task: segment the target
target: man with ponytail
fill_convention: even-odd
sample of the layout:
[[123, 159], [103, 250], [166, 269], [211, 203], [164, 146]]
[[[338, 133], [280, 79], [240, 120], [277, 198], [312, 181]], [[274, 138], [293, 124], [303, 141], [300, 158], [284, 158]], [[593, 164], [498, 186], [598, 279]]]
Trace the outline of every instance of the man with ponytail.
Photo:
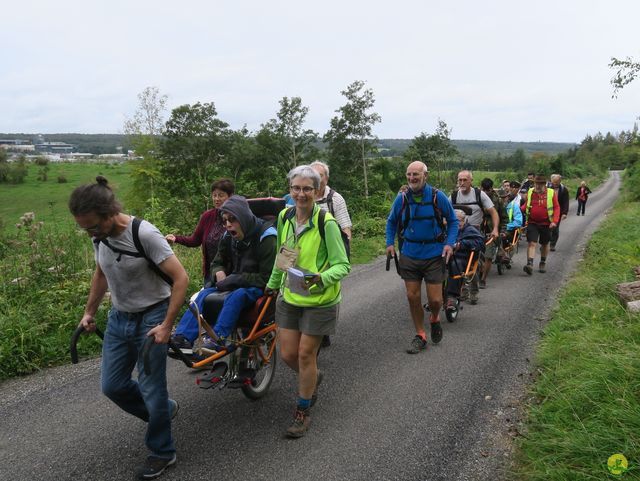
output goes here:
[[[95, 183], [77, 187], [70, 197], [69, 208], [79, 228], [83, 229], [93, 239], [96, 267], [92, 280], [88, 299], [80, 325], [88, 332], [94, 331], [96, 327], [94, 317], [107, 291], [111, 293], [111, 304], [103, 343], [101, 381], [103, 393], [125, 411], [147, 422], [146, 444], [151, 453], [137, 474], [140, 479], [152, 479], [160, 476], [165, 469], [176, 463], [176, 452], [171, 430], [171, 420], [178, 411], [178, 403], [168, 397], [166, 373], [167, 345], [174, 321], [184, 301], [188, 283], [188, 277], [183, 267], [158, 229], [151, 224], [124, 213], [105, 177], [98, 176]], [[143, 368], [142, 347], [149, 336], [155, 342], [150, 350], [151, 373], [146, 374]], [[138, 376], [136, 381], [132, 377], [133, 367], [137, 366]]]

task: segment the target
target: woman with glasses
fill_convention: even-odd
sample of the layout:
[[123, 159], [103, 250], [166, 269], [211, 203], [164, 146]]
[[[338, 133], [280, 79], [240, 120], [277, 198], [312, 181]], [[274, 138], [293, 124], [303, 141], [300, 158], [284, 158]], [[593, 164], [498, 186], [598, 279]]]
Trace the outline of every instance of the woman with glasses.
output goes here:
[[314, 202], [320, 186], [320, 176], [312, 167], [303, 165], [291, 170], [287, 176], [294, 205], [279, 213], [277, 224], [277, 258], [265, 292], [275, 295], [280, 292], [276, 304], [276, 322], [279, 328], [278, 335], [281, 359], [298, 374], [298, 398], [293, 422], [287, 430], [288, 437], [297, 438], [303, 436], [308, 429], [310, 421], [310, 409], [317, 399], [317, 389], [323, 377], [317, 366], [317, 354], [324, 335], [334, 334], [338, 315], [338, 307], [341, 300], [341, 290], [340, 281], [350, 272], [350, 265], [340, 233], [340, 228], [332, 215], [323, 211]]
[[210, 266], [217, 252], [219, 242], [225, 231], [220, 210], [221, 205], [234, 194], [235, 188], [234, 183], [228, 179], [220, 179], [212, 183], [211, 190], [211, 196], [213, 203], [213, 207], [202, 214], [194, 232], [189, 236], [185, 236], [170, 234], [166, 235], [166, 239], [170, 244], [177, 243], [189, 247], [196, 247], [201, 246], [203, 257], [203, 270], [204, 284], [210, 280]]

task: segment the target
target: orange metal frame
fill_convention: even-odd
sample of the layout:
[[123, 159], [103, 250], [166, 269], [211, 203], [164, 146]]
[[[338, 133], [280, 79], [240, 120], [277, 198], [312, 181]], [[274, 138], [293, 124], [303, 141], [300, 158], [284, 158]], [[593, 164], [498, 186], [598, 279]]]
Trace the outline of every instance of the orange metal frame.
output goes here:
[[[272, 296], [267, 298], [254, 324], [250, 333], [245, 337], [235, 342], [236, 347], [241, 346], [250, 346], [256, 341], [270, 332], [276, 331], [277, 327], [275, 322], [263, 328], [258, 329], [272, 301]], [[199, 368], [211, 363], [229, 354], [228, 350], [224, 349], [200, 361], [193, 363], [192, 368]], [[266, 355], [258, 348], [257, 351], [264, 362], [269, 362], [274, 353], [276, 344], [274, 339], [273, 344]], [[200, 314], [198, 318], [199, 323], [207, 324]], [[254, 347], [259, 347], [256, 342]]]
[[[471, 279], [475, 274], [477, 270], [479, 262], [478, 261], [478, 257], [475, 251], [472, 251], [469, 258], [464, 274], [460, 274], [450, 277], [453, 279], [459, 279], [463, 277]], [[485, 243], [485, 247], [489, 245], [493, 242], [493, 237]]]

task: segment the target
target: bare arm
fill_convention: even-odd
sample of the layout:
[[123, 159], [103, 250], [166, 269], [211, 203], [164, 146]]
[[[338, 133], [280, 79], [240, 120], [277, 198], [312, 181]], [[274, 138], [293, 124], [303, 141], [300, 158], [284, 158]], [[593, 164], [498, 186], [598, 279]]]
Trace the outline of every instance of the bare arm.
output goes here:
[[491, 233], [491, 237], [497, 238], [499, 235], [499, 230], [500, 220], [499, 215], [495, 207], [492, 207], [488, 209], [487, 210], [491, 216], [492, 220], [493, 229]]
[[96, 269], [94, 272], [91, 283], [89, 295], [85, 308], [83, 316], [80, 323], [86, 331], [91, 332], [95, 331], [96, 327], [95, 320], [95, 315], [102, 300], [108, 288], [107, 280], [99, 265], [96, 265]]

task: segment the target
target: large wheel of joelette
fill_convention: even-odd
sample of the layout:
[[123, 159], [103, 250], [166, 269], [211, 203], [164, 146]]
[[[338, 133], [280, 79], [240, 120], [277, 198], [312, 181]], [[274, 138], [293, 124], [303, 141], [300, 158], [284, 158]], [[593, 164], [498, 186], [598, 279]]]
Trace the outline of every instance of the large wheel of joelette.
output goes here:
[[242, 385], [242, 392], [250, 399], [256, 400], [261, 398], [267, 393], [275, 375], [277, 355], [275, 347], [271, 356], [267, 362], [263, 358], [267, 358], [269, 353], [276, 342], [276, 335], [275, 331], [271, 331], [264, 336], [256, 346], [251, 348], [247, 363], [247, 367], [256, 371], [255, 376], [250, 384]]

